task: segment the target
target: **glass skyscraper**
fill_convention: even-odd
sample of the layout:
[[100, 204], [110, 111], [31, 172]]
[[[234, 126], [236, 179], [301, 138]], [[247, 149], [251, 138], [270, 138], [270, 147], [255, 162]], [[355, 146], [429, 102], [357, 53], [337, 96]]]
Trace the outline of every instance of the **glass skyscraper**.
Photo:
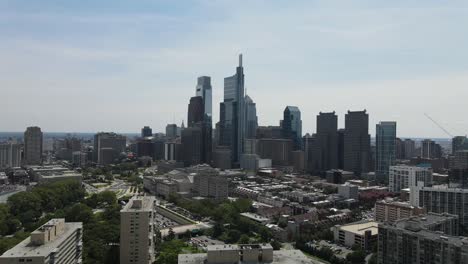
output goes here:
[[220, 145], [227, 146], [231, 149], [231, 156], [233, 164], [239, 163], [243, 148], [243, 144], [245, 136], [245, 121], [246, 117], [245, 113], [244, 86], [244, 76], [242, 62], [242, 53], [239, 56], [239, 65], [236, 69], [236, 74], [233, 75], [224, 79], [224, 100], [220, 105], [220, 136], [219, 141]]
[[389, 169], [390, 166], [395, 165], [396, 155], [396, 122], [381, 122], [376, 125], [376, 152], [375, 167], [376, 177], [379, 182], [388, 183]]
[[295, 150], [299, 150], [302, 149], [302, 126], [301, 113], [298, 107], [294, 106], [287, 106], [284, 111], [282, 123], [283, 133], [285, 138], [293, 139], [293, 145]]

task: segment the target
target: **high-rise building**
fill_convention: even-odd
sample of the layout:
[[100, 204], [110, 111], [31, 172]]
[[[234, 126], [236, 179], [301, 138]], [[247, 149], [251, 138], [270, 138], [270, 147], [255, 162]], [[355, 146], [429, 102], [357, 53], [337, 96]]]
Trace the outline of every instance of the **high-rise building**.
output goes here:
[[258, 139], [258, 155], [263, 159], [271, 159], [273, 166], [286, 166], [290, 165], [292, 152], [293, 148], [292, 140], [288, 139]]
[[257, 129], [258, 125], [258, 119], [256, 109], [256, 105], [251, 98], [247, 95], [245, 96], [246, 122], [246, 127], [245, 138], [247, 139], [251, 139], [256, 138]]
[[178, 135], [179, 137], [178, 128], [176, 124], [168, 124], [166, 127], [166, 137], [171, 138], [176, 138]]
[[399, 193], [403, 189], [408, 188], [412, 188], [418, 185], [418, 182], [423, 182], [424, 186], [428, 186], [432, 185], [433, 179], [433, 173], [432, 168], [428, 167], [411, 166], [401, 165], [395, 166], [389, 166], [389, 181], [388, 185], [391, 192], [395, 192]]
[[22, 152], [22, 145], [15, 143], [4, 143], [0, 144], [0, 169], [4, 169], [8, 168], [19, 167], [21, 166], [22, 158], [21, 156]]
[[203, 98], [200, 96], [190, 97], [190, 102], [188, 108], [188, 127], [192, 127], [196, 125], [197, 124], [201, 124], [204, 120], [205, 115], [204, 112], [204, 105]]
[[155, 260], [154, 247], [155, 249], [155, 231], [154, 220], [156, 213], [156, 201], [154, 196], [135, 196], [130, 200], [120, 212], [120, 264], [152, 264]]
[[389, 169], [390, 166], [395, 165], [396, 155], [396, 122], [381, 122], [376, 125], [376, 158], [375, 169], [376, 177], [378, 181], [384, 183], [388, 183]]
[[457, 136], [452, 139], [452, 154], [454, 155], [457, 151], [462, 150], [468, 150], [468, 140], [466, 136]]
[[39, 127], [28, 127], [24, 134], [24, 163], [27, 165], [40, 165], [42, 162], [43, 135], [43, 133]]
[[468, 189], [460, 188], [451, 188], [447, 185], [438, 185], [429, 187], [419, 186], [410, 189], [410, 201], [412, 205], [425, 208], [427, 212], [442, 213], [447, 213], [456, 215], [459, 217], [460, 225], [464, 227], [465, 229], [468, 228]]
[[118, 157], [120, 153], [124, 152], [126, 149], [126, 137], [112, 132], [98, 132], [94, 137], [94, 146], [95, 162], [99, 164], [104, 165], [112, 163]]
[[200, 76], [202, 77], [198, 77], [196, 89], [196, 96], [200, 96], [203, 100], [203, 104], [204, 114], [205, 115], [204, 120], [212, 126], [212, 94], [211, 77], [207, 76]]
[[434, 141], [429, 139], [426, 139], [421, 142], [421, 158], [428, 159], [436, 159], [442, 157], [442, 151], [441, 146]]
[[405, 139], [404, 142], [404, 158], [406, 159], [410, 159], [415, 156], [416, 151], [415, 142], [414, 140], [409, 139]]
[[78, 264], [82, 263], [82, 244], [83, 228], [81, 222], [65, 222], [65, 219], [52, 219], [31, 233], [30, 237], [27, 238], [0, 256], [0, 264], [26, 263], [41, 264], [56, 264], [63, 263]]
[[458, 237], [457, 226], [458, 219], [455, 215], [429, 214], [418, 217], [414, 217], [400, 220], [395, 223], [391, 223], [379, 224], [378, 233], [378, 263], [385, 264], [403, 263], [410, 264], [430, 263], [437, 264], [457, 264], [468, 263], [468, 240], [462, 237]]
[[195, 165], [203, 163], [203, 150], [202, 148], [203, 142], [202, 128], [199, 126], [195, 126], [193, 127], [189, 127], [183, 130], [181, 138], [182, 150], [182, 157], [185, 166]]
[[293, 146], [294, 150], [298, 150], [302, 149], [302, 126], [301, 113], [298, 107], [294, 106], [287, 106], [283, 113], [283, 119], [281, 123], [283, 131], [283, 137], [287, 139], [291, 139], [293, 142]]
[[315, 136], [316, 140], [316, 146], [314, 154], [313, 152], [313, 157], [316, 161], [315, 163], [317, 167], [316, 169], [320, 171], [325, 171], [338, 168], [338, 137], [337, 128], [338, 118], [335, 112], [326, 113], [320, 112], [317, 116], [317, 132]]
[[148, 126], [144, 126], [141, 130], [141, 137], [151, 137], [152, 135], [152, 129]]
[[459, 150], [455, 152], [453, 156], [452, 168], [461, 169], [468, 169], [468, 150]]
[[245, 114], [244, 75], [242, 63], [242, 53], [239, 56], [239, 65], [236, 69], [236, 74], [230, 77], [226, 77], [224, 80], [224, 100], [220, 105], [220, 128], [219, 145], [229, 147], [231, 151], [232, 164], [239, 164], [241, 154], [243, 153], [243, 144], [245, 137]]
[[369, 117], [365, 110], [363, 111], [348, 111], [345, 117], [345, 123], [343, 155], [344, 170], [353, 172], [358, 175], [369, 171], [371, 157], [370, 138], [368, 126], [369, 124]]

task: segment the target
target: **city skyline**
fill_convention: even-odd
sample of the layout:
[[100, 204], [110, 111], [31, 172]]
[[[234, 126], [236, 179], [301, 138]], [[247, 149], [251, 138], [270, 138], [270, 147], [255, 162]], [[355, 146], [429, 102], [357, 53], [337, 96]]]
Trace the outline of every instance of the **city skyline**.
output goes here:
[[[1, 56], [12, 63], [0, 67], [0, 89], [8, 114], [0, 117], [2, 131], [22, 131], [29, 126], [39, 126], [45, 131], [95, 132], [99, 131], [136, 132], [145, 124], [157, 131], [164, 131], [166, 124], [186, 120], [186, 98], [191, 97], [198, 76], [211, 76], [213, 89], [213, 126], [219, 119], [219, 104], [222, 100], [224, 77], [232, 73], [238, 53], [244, 53], [245, 83], [247, 94], [255, 99], [259, 125], [278, 125], [284, 106], [295, 105], [302, 110], [303, 134], [315, 131], [315, 116], [320, 112], [337, 111], [339, 128], [344, 128], [344, 115], [348, 110], [357, 111], [366, 109], [369, 114], [370, 134], [375, 135], [374, 125], [381, 121], [395, 120], [398, 124], [397, 136], [443, 138], [449, 137], [423, 115], [428, 113], [454, 135], [468, 134], [468, 124], [458, 112], [464, 105], [463, 98], [467, 97], [468, 71], [466, 45], [468, 41], [458, 25], [466, 23], [467, 4], [462, 2], [443, 3], [429, 2], [406, 3], [402, 2], [380, 3], [365, 1], [344, 4], [333, 1], [310, 3], [300, 1], [288, 4], [253, 2], [247, 10], [230, 2], [188, 1], [183, 12], [168, 2], [144, 3], [136, 7], [127, 2], [112, 7], [109, 3], [59, 4], [49, 1], [34, 3], [0, 1]], [[159, 33], [157, 37], [147, 37], [155, 32]]]

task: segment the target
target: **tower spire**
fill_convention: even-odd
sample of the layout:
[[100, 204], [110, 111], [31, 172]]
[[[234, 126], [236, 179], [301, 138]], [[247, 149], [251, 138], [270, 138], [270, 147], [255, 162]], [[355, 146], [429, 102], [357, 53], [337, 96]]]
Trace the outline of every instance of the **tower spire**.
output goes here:
[[242, 67], [242, 54], [243, 53], [239, 54], [239, 67]]

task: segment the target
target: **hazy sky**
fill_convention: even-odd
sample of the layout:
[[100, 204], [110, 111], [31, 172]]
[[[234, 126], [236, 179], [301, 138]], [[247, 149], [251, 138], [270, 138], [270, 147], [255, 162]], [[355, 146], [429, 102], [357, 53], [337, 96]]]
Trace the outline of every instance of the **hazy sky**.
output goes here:
[[319, 111], [337, 111], [340, 127], [344, 125], [344, 115], [347, 110], [367, 109], [370, 115], [370, 130], [373, 135], [377, 121], [394, 120], [398, 122], [398, 136], [447, 137], [444, 133], [423, 115], [427, 112], [453, 134], [468, 135], [468, 1], [399, 0], [337, 1], [330, 0], [318, 1], [226, 1], [204, 0], [193, 1], [155, 0], [122, 1], [0, 0], [0, 96], [1, 100], [0, 131], [23, 131], [26, 126], [37, 125], [48, 131], [92, 132], [97, 131], [137, 132], [145, 125], [150, 125], [154, 131], [162, 131], [166, 124], [186, 119], [187, 104], [195, 92], [196, 78], [201, 75], [212, 75], [214, 121], [219, 120], [219, 106], [223, 93], [223, 78], [235, 73], [238, 52], [244, 54], [245, 81], [248, 93], [256, 103], [260, 125], [277, 125], [286, 105], [297, 105], [302, 111], [304, 133], [315, 131], [316, 116]]

